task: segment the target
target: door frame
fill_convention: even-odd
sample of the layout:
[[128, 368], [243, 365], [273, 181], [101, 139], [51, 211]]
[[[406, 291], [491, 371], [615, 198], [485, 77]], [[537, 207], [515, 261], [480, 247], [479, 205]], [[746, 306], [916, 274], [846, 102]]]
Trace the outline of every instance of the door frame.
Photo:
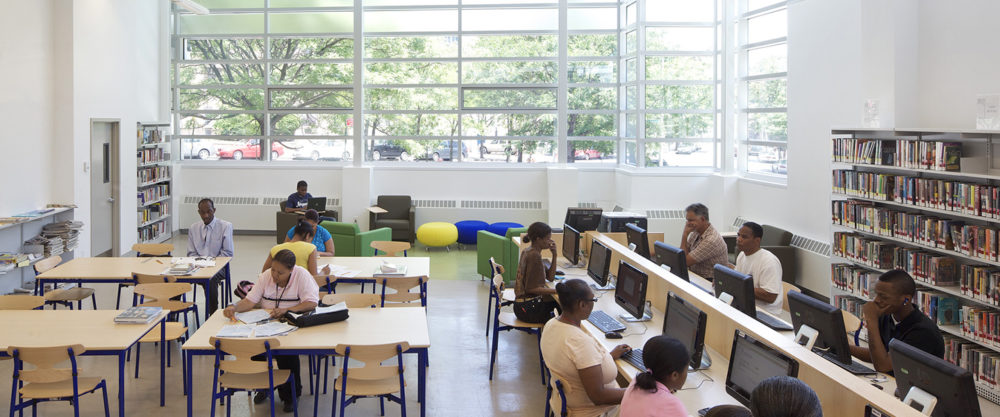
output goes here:
[[[121, 246], [120, 226], [121, 210], [121, 198], [120, 145], [121, 118], [89, 118], [89, 133], [90, 161], [94, 160], [93, 150], [94, 128], [94, 123], [106, 123], [111, 125], [110, 148], [110, 162], [109, 171], [111, 186], [112, 209], [111, 228], [111, 256], [118, 256], [122, 255]], [[88, 179], [88, 184], [92, 179], [95, 170], [104, 168], [91, 166], [91, 175]], [[91, 207], [93, 207], [94, 190], [91, 186]], [[91, 256], [99, 256], [95, 253], [91, 247]], [[94, 213], [91, 209], [91, 216], [93, 219]]]

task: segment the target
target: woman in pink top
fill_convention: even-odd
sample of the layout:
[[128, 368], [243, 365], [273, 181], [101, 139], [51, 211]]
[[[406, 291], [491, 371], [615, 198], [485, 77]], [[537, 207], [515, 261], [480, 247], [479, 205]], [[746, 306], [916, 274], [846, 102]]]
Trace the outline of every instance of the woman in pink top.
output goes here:
[[[226, 317], [233, 318], [235, 313], [247, 311], [257, 307], [270, 310], [271, 318], [279, 318], [286, 312], [305, 312], [315, 309], [319, 301], [319, 293], [318, 286], [312, 276], [305, 268], [296, 265], [296, 255], [288, 249], [283, 249], [274, 254], [270, 267], [262, 272], [253, 288], [244, 299], [233, 305], [228, 306], [223, 312]], [[299, 359], [297, 355], [274, 355], [279, 369], [291, 369], [296, 385], [296, 393], [300, 395], [302, 391]], [[285, 412], [293, 412], [293, 402], [291, 398], [291, 388], [286, 382], [276, 387], [283, 403]], [[258, 392], [253, 399], [256, 404], [264, 403], [270, 393], [266, 392]]]
[[672, 394], [681, 388], [686, 380], [688, 363], [690, 362], [690, 355], [684, 345], [676, 339], [663, 335], [650, 338], [643, 347], [643, 362], [648, 369], [637, 374], [625, 393], [620, 406], [620, 417], [651, 417], [655, 416], [684, 417], [688, 416], [686, 409], [680, 400]]

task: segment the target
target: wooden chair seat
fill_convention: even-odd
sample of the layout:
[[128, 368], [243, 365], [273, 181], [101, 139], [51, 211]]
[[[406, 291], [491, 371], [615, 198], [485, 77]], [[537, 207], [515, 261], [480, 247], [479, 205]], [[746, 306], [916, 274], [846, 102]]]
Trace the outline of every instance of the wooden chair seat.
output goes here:
[[45, 300], [48, 301], [58, 301], [62, 302], [69, 301], [79, 301], [91, 297], [94, 293], [94, 288], [74, 287], [76, 288], [64, 289], [55, 289], [44, 294]]
[[[256, 389], [269, 389], [269, 384], [268, 373], [264, 372], [247, 374], [227, 372], [219, 376], [219, 382], [221, 387], [228, 388], [249, 390]], [[275, 369], [273, 379], [275, 386], [283, 383], [288, 380], [291, 370]]]
[[533, 328], [543, 328], [545, 324], [543, 323], [531, 323], [525, 322], [518, 320], [513, 312], [501, 312], [498, 317], [499, 323], [504, 326], [522, 327]]
[[[73, 396], [73, 382], [71, 378], [63, 381], [48, 383], [29, 383], [24, 385], [19, 391], [24, 399], [59, 398]], [[102, 380], [102, 378], [96, 377], [78, 377], [78, 393], [83, 394], [91, 392], [95, 390]]]
[[[187, 333], [187, 327], [179, 322], [167, 322], [165, 329], [165, 340], [168, 341], [176, 340]], [[142, 343], [152, 343], [160, 341], [160, 330], [158, 324], [138, 341]]]
[[[372, 396], [398, 392], [399, 390], [399, 380], [398, 376], [394, 376], [381, 379], [372, 380], [358, 379], [347, 377], [348, 382], [346, 394], [354, 396]], [[334, 384], [336, 391], [343, 391], [343, 377], [337, 377]]]
[[502, 296], [502, 300], [505, 302], [513, 302], [516, 300], [516, 296], [514, 290], [509, 288], [503, 290]]

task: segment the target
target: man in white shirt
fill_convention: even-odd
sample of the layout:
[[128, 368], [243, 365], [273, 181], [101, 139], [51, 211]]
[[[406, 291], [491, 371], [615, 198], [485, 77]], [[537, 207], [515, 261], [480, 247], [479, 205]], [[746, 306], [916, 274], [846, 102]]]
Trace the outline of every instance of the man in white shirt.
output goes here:
[[782, 278], [782, 267], [778, 258], [769, 251], [760, 247], [763, 229], [759, 224], [752, 222], [745, 222], [739, 230], [737, 236], [737, 247], [741, 251], [738, 255], [735, 268], [738, 272], [752, 276], [754, 284], [754, 292], [757, 307], [762, 309], [773, 315], [779, 315], [782, 311], [782, 299], [780, 295], [783, 289]]
[[[188, 230], [188, 249], [187, 256], [216, 257], [232, 257], [234, 252], [233, 237], [233, 228], [231, 223], [215, 217], [215, 209], [213, 200], [205, 198], [198, 203], [198, 213], [202, 221], [193, 223]], [[218, 308], [218, 284], [226, 277], [221, 269], [211, 280], [209, 287], [205, 289], [207, 294], [206, 309], [209, 315]]]

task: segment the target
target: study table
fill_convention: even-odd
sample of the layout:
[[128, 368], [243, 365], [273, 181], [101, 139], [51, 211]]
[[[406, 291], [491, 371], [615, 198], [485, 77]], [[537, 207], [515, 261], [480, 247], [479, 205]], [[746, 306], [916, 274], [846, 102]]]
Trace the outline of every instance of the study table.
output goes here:
[[[404, 274], [399, 276], [413, 277], [430, 275], [430, 262], [429, 257], [339, 257], [320, 257], [317, 261], [317, 268], [320, 269], [327, 264], [339, 266], [358, 273], [350, 277], [338, 277], [334, 280], [329, 280], [330, 285], [338, 282], [363, 284], [368, 283], [373, 284], [373, 293], [375, 289], [375, 285], [379, 280], [376, 276], [376, 271], [383, 262], [405, 267]], [[426, 282], [422, 290], [426, 293]]]
[[[171, 264], [172, 257], [92, 257], [72, 259], [50, 270], [36, 276], [35, 295], [44, 295], [44, 284], [49, 282], [76, 283], [127, 283], [132, 282], [132, 273], [161, 275]], [[223, 271], [225, 278], [225, 288], [221, 291], [223, 295], [222, 306], [229, 304], [231, 291], [229, 257], [215, 257], [216, 263], [214, 267], [205, 267], [197, 269], [189, 275], [177, 276], [177, 281], [197, 284], [202, 287], [207, 300], [210, 280], [218, 271]], [[204, 314], [206, 319], [210, 316], [206, 308]]]
[[[113, 319], [124, 310], [1, 310], [0, 315], [0, 356], [8, 356], [7, 350], [9, 346], [26, 347], [46, 347], [51, 346], [82, 345], [86, 350], [82, 355], [109, 356], [118, 356], [118, 408], [120, 416], [125, 416], [124, 406], [125, 392], [125, 364], [126, 352], [157, 325], [165, 322], [168, 312], [163, 312], [159, 317], [146, 324], [116, 324]], [[164, 405], [165, 397], [164, 382], [165, 384], [164, 361], [166, 355], [166, 343], [160, 342], [160, 406]], [[159, 325], [161, 340], [164, 338], [165, 326]]]
[[[430, 340], [426, 311], [423, 307], [400, 307], [396, 308], [371, 308], [349, 309], [349, 319], [344, 321], [302, 328], [277, 337], [280, 341], [280, 346], [274, 349], [276, 354], [317, 355], [335, 355], [334, 348], [339, 344], [366, 345], [405, 342], [410, 343], [410, 350], [404, 353], [415, 353], [418, 358], [418, 398], [421, 416], [425, 414], [426, 402], [426, 370]], [[194, 355], [214, 355], [214, 348], [208, 341], [230, 320], [223, 316], [223, 310], [218, 310], [184, 344], [182, 348], [190, 365]], [[187, 397], [187, 416], [193, 416], [193, 366], [188, 366], [185, 377], [190, 391]], [[319, 396], [318, 391], [314, 399], [314, 409]], [[319, 380], [317, 375], [317, 388]]]

